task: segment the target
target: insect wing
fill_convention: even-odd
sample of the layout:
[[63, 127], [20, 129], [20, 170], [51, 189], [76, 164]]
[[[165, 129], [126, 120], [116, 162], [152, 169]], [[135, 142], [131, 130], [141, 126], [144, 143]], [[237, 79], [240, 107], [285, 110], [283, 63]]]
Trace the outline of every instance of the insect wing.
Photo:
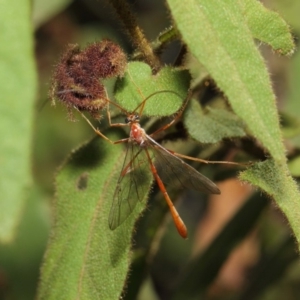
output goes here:
[[219, 188], [209, 179], [197, 171], [192, 167], [176, 156], [172, 154], [166, 149], [149, 137], [149, 142], [151, 142], [155, 157], [155, 165], [163, 182], [168, 184], [178, 184], [182, 187], [191, 189], [207, 193], [214, 194], [220, 194]]
[[132, 143], [128, 143], [126, 154], [122, 170], [120, 174], [114, 194], [113, 200], [109, 216], [109, 228], [113, 230], [114, 229], [124, 222], [134, 209], [138, 201], [142, 201], [149, 191], [149, 186], [151, 175], [150, 175], [147, 157], [145, 151], [140, 147]]

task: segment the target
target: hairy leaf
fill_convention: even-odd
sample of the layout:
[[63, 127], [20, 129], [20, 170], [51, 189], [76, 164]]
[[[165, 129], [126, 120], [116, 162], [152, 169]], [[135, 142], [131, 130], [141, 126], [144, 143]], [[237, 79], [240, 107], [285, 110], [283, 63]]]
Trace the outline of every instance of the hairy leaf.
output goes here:
[[[62, 294], [64, 299], [118, 299], [125, 283], [130, 261], [130, 242], [135, 221], [145, 207], [146, 201], [138, 203], [132, 214], [118, 227], [114, 230], [110, 230], [108, 220], [116, 184], [123, 165], [124, 155], [123, 145], [112, 145], [100, 138], [96, 138], [72, 154], [68, 161], [60, 171], [56, 179], [57, 191], [55, 206], [56, 218], [54, 228], [42, 270], [41, 286], [39, 292], [39, 299], [60, 299]], [[116, 140], [121, 137], [115, 130], [108, 135], [111, 139]], [[148, 177], [148, 181], [144, 183], [149, 191], [152, 180], [151, 172]], [[148, 197], [145, 193], [144, 200]]]
[[247, 170], [241, 173], [240, 179], [247, 181], [262, 189], [275, 200], [277, 205], [288, 218], [290, 225], [293, 230], [298, 243], [300, 242], [300, 211], [299, 194], [296, 183], [292, 178], [286, 165], [277, 164], [274, 160], [271, 159], [260, 163], [257, 163]]
[[[267, 151], [273, 159], [256, 165], [240, 177], [259, 187], [274, 198], [277, 204], [287, 217], [299, 243], [300, 240], [299, 222], [300, 216], [299, 192], [295, 183], [289, 174], [286, 163], [285, 150], [279, 125], [279, 119], [275, 100], [266, 66], [254, 42], [252, 33], [260, 30], [253, 25], [259, 23], [254, 21], [254, 17], [260, 16], [264, 21], [268, 17], [274, 31], [268, 38], [266, 33], [262, 33], [259, 37], [272, 45], [271, 40], [277, 34], [281, 35], [282, 41], [272, 41], [280, 48], [291, 43], [288, 32], [282, 35], [282, 23], [278, 25], [278, 15], [263, 12], [261, 6], [248, 2], [234, 1], [188, 0], [183, 2], [178, 0], [167, 0], [175, 22], [184, 40], [195, 57], [206, 69], [216, 82], [219, 88], [224, 92], [234, 111], [243, 121], [247, 126], [251, 133]], [[249, 15], [245, 16], [245, 8], [244, 3], [248, 3]], [[292, 52], [292, 46], [288, 46], [282, 53]], [[254, 22], [249, 28], [248, 22]]]
[[202, 143], [215, 143], [220, 141], [224, 138], [237, 137], [241, 137], [246, 135], [243, 128], [243, 123], [239, 120], [237, 116], [230, 112], [223, 109], [218, 109], [208, 108], [208, 112], [206, 113], [203, 112], [200, 105], [195, 101], [191, 101], [191, 105], [187, 109], [185, 115], [185, 124], [191, 137]]
[[[133, 62], [128, 64], [128, 68], [125, 76], [117, 81], [116, 86], [115, 96], [119, 104], [127, 111], [131, 112], [135, 110], [143, 100], [147, 99], [143, 112], [143, 114], [149, 116], [168, 116], [178, 111], [187, 95], [190, 82], [190, 76], [188, 71], [176, 70], [169, 67], [164, 67], [157, 75], [152, 75], [149, 65], [139, 62]], [[135, 112], [140, 113], [139, 109]]]
[[168, 2], [177, 26], [184, 40], [192, 53], [204, 66], [216, 82], [218, 86], [226, 95], [234, 111], [246, 124], [252, 133], [262, 144], [276, 160], [284, 161], [285, 157], [275, 100], [268, 73], [263, 60], [255, 44], [239, 1], [230, 1], [190, 0], [186, 1], [170, 0]]
[[243, 8], [248, 25], [254, 37], [263, 42], [268, 44], [275, 50], [284, 55], [289, 55], [293, 53], [295, 49], [294, 41], [289, 30], [289, 27], [285, 21], [280, 17], [278, 13], [270, 11], [263, 6], [261, 2], [250, 0], [245, 1], [240, 1], [241, 5], [244, 4]]

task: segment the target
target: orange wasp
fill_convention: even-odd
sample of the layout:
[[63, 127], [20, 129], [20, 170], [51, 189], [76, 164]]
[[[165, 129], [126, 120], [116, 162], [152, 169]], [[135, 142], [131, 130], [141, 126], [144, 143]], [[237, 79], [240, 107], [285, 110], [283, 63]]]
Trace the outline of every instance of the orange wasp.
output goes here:
[[[145, 193], [142, 184], [139, 184], [143, 179], [144, 174], [141, 169], [141, 165], [148, 163], [150, 169], [156, 182], [166, 201], [171, 213], [173, 220], [178, 232], [183, 238], [187, 238], [187, 229], [183, 221], [180, 217], [176, 209], [169, 196], [164, 183], [172, 182], [176, 181], [181, 187], [212, 194], [220, 194], [219, 188], [209, 179], [184, 162], [180, 157], [198, 161], [207, 162], [203, 160], [179, 154], [165, 148], [153, 139], [154, 135], [167, 129], [181, 116], [190, 97], [190, 95], [186, 98], [185, 102], [176, 117], [169, 123], [149, 135], [145, 131], [140, 124], [140, 120], [146, 101], [155, 94], [173, 91], [159, 91], [144, 99], [141, 103], [132, 113], [128, 113], [124, 123], [111, 124], [109, 112], [108, 115], [110, 126], [120, 127], [121, 126], [129, 126], [130, 130], [129, 137], [115, 142], [110, 140], [91, 124], [91, 123], [83, 114], [83, 116], [97, 134], [114, 144], [127, 143], [127, 149], [123, 166], [117, 183], [109, 216], [109, 227], [113, 230], [123, 223], [134, 209], [138, 201], [144, 197]], [[108, 100], [112, 104], [124, 111], [119, 105]], [[178, 94], [174, 92], [178, 97]]]

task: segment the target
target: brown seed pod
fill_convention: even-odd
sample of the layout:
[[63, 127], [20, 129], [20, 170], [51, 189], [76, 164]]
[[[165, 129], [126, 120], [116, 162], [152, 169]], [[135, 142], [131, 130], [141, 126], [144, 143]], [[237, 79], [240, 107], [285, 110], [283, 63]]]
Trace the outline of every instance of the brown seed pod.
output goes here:
[[78, 45], [69, 45], [58, 63], [54, 72], [50, 96], [53, 102], [57, 99], [66, 105], [72, 118], [71, 108], [75, 107], [80, 110], [89, 112], [93, 118], [100, 118], [100, 111], [106, 107], [107, 103], [107, 96], [105, 88], [99, 79], [103, 79], [118, 76], [123, 76], [127, 63], [126, 56], [120, 47], [116, 44], [108, 40], [103, 41], [91, 44], [81, 51]]

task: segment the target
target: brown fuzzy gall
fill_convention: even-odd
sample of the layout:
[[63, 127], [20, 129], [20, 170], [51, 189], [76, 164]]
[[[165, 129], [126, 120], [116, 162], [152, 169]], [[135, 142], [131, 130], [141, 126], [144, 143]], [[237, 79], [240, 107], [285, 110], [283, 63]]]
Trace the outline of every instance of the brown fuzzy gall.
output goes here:
[[95, 43], [91, 44], [82, 51], [83, 55], [87, 60], [85, 64], [86, 70], [95, 76], [102, 78], [109, 78], [119, 76], [123, 76], [127, 65], [127, 61], [126, 56], [122, 49], [116, 44], [108, 40], [104, 40], [99, 43]]
[[107, 103], [107, 97], [105, 88], [99, 79], [103, 79], [118, 76], [123, 76], [127, 64], [126, 57], [121, 48], [113, 42], [104, 39], [103, 41], [92, 44], [81, 51], [78, 45], [69, 45], [56, 67], [53, 78], [52, 89], [51, 87], [50, 96], [53, 102], [56, 98], [66, 105], [70, 114], [73, 106], [80, 110], [89, 112], [93, 118], [100, 118], [100, 111], [106, 107]]

